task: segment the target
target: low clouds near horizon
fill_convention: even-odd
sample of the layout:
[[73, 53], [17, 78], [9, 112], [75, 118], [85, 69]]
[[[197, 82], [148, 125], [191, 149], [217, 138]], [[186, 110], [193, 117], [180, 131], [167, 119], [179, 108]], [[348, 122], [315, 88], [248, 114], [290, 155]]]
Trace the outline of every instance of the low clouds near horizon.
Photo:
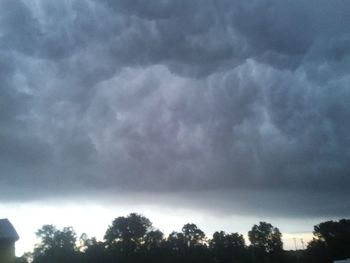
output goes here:
[[109, 0], [61, 1], [45, 0], [26, 1], [0, 0], [0, 197], [3, 202], [86, 196], [93, 198], [101, 196], [145, 196], [144, 202], [176, 204], [175, 200], [186, 199], [188, 204], [206, 209], [219, 209], [226, 213], [268, 213], [284, 216], [295, 214], [302, 216], [348, 216], [350, 204], [350, 87], [350, 2], [343, 0], [279, 1], [275, 0], [233, 1], [196, 0], [192, 1], [149, 1]]

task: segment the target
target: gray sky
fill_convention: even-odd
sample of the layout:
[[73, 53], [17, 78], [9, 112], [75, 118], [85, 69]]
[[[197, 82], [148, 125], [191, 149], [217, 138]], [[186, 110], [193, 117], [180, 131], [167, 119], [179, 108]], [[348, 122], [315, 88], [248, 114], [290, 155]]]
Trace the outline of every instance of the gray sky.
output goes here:
[[350, 88], [350, 2], [346, 0], [270, 0], [234, 1], [194, 0], [158, 1], [103, 0], [65, 1], [43, 0], [24, 1], [0, 0], [0, 198], [2, 203], [19, 203], [49, 200], [93, 200], [101, 203], [123, 199], [129, 202], [167, 207], [194, 208], [205, 212], [229, 215], [270, 216], [299, 218], [340, 217], [349, 216], [350, 200]]

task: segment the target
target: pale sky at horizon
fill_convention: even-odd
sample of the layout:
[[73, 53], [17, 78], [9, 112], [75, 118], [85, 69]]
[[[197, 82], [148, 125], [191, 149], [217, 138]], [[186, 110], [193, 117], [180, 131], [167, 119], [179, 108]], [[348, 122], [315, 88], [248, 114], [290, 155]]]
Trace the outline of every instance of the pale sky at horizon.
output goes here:
[[[350, 217], [350, 1], [344, 0], [150, 0], [0, 0], [0, 217], [9, 218], [25, 237], [18, 245], [20, 251], [33, 242], [33, 234], [41, 224], [71, 225], [91, 235], [102, 235], [103, 228], [116, 217], [132, 212], [141, 212], [152, 220], [155, 226], [168, 231], [167, 221], [174, 222], [175, 230], [183, 223], [193, 221], [208, 234], [217, 228], [246, 234], [253, 224], [266, 219], [288, 236], [294, 233], [311, 233], [313, 225], [326, 220]], [[98, 227], [82, 219], [89, 211], [98, 217]]]

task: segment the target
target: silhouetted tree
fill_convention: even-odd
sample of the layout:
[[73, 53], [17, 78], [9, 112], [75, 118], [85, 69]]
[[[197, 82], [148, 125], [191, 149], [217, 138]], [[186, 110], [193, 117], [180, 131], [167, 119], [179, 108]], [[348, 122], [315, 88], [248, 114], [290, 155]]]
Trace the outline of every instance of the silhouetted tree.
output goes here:
[[85, 240], [84, 248], [84, 252], [82, 262], [87, 263], [106, 262], [107, 260], [107, 254], [104, 243], [96, 240], [95, 238], [93, 238]]
[[251, 231], [248, 232], [248, 236], [251, 243], [250, 248], [251, 252], [255, 258], [257, 257], [264, 261], [269, 262], [281, 262], [283, 257], [283, 245], [281, 237], [282, 237], [281, 233], [278, 228], [274, 227], [269, 223], [264, 222], [260, 222], [259, 225], [254, 225]]
[[104, 239], [105, 237], [107, 248], [107, 257], [110, 262], [114, 262], [116, 259], [120, 262], [127, 262], [129, 263], [142, 261], [144, 253], [143, 245], [144, 245], [146, 239], [147, 233], [152, 230], [152, 224], [149, 219], [141, 215], [135, 213], [131, 213], [126, 217], [119, 217], [114, 220], [107, 230]]
[[147, 233], [144, 239], [144, 246], [146, 250], [151, 251], [161, 248], [162, 248], [163, 244], [163, 236], [164, 236], [162, 232], [158, 230], [154, 230]]
[[196, 225], [192, 223], [188, 223], [183, 226], [182, 231], [184, 239], [184, 241], [187, 246], [188, 247], [192, 247], [204, 245], [205, 239], [205, 235], [203, 231], [199, 229]]
[[346, 219], [343, 219], [338, 221], [326, 221], [314, 226], [314, 234], [315, 238], [308, 244], [307, 253], [309, 260], [312, 258], [321, 262], [330, 262], [334, 260], [341, 259], [345, 259], [350, 257], [350, 220]]
[[119, 217], [115, 219], [112, 223], [112, 225], [108, 228], [104, 237], [108, 245], [113, 246], [113, 245], [118, 247], [124, 251], [133, 252], [140, 249], [141, 245], [144, 241], [147, 232], [151, 229], [152, 225], [149, 219], [143, 216], [139, 215], [135, 213], [132, 213], [126, 217]]
[[81, 235], [77, 246], [76, 234], [72, 228], [67, 227], [60, 230], [52, 225], [45, 225], [35, 233], [41, 241], [35, 246], [34, 252], [15, 259], [15, 263], [59, 263], [63, 262], [76, 263], [171, 263], [275, 263], [330, 263], [334, 260], [350, 257], [350, 220], [330, 221], [324, 222], [314, 227], [314, 238], [308, 245], [306, 250], [284, 252], [279, 229], [266, 222], [261, 222], [253, 227], [248, 233], [251, 244], [247, 248], [242, 234], [234, 233], [228, 234], [222, 231], [214, 233], [212, 239], [208, 241], [204, 232], [194, 224], [185, 224], [180, 232], [172, 232], [165, 240], [162, 231], [153, 229], [150, 220], [141, 215], [133, 213], [125, 217], [117, 217], [108, 228], [105, 235], [105, 242], [98, 241], [94, 238], [90, 238], [85, 234]]
[[174, 232], [170, 233], [167, 239], [167, 246], [170, 250], [171, 251], [180, 251], [184, 250], [187, 244], [185, 244], [185, 239], [183, 233], [181, 233], [173, 231]]
[[216, 260], [223, 263], [230, 262], [243, 262], [246, 257], [246, 253], [245, 242], [243, 236], [237, 233], [227, 234], [223, 231], [213, 233], [213, 237], [210, 241], [210, 247], [214, 256]]
[[78, 253], [76, 245], [76, 235], [74, 231], [71, 227], [66, 227], [61, 230], [57, 230], [55, 226], [51, 225], [45, 225], [36, 232], [37, 237], [42, 241], [38, 244], [36, 246], [33, 253], [33, 263], [44, 263], [49, 262], [53, 263], [64, 262], [76, 262]]
[[31, 253], [26, 253], [20, 257], [16, 257], [14, 263], [29, 263], [29, 259], [31, 258], [31, 255], [28, 255]]
[[305, 261], [309, 263], [330, 263], [332, 262], [331, 255], [329, 249], [326, 244], [326, 243], [321, 240], [313, 238], [313, 240], [309, 242], [307, 248], [305, 257]]
[[169, 254], [165, 262], [202, 262], [200, 263], [210, 262], [211, 257], [210, 252], [207, 248], [205, 244], [206, 240], [204, 232], [198, 228], [195, 224], [185, 224], [182, 229], [182, 232], [172, 232], [168, 237], [166, 241], [167, 246]]

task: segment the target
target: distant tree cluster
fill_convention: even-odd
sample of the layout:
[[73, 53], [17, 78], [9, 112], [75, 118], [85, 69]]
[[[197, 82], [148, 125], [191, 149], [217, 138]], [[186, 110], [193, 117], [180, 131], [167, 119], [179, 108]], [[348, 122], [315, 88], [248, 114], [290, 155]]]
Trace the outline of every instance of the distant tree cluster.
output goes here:
[[323, 263], [332, 262], [332, 260], [338, 260], [350, 258], [350, 219], [343, 219], [338, 221], [331, 221], [323, 222], [318, 225], [314, 226], [314, 237], [312, 241], [308, 245], [306, 253], [306, 257], [309, 263]]
[[185, 224], [180, 232], [172, 232], [165, 238], [162, 232], [154, 228], [150, 220], [142, 215], [133, 213], [125, 217], [117, 217], [108, 228], [104, 237], [104, 241], [99, 241], [84, 234], [78, 239], [75, 232], [70, 226], [60, 230], [52, 225], [45, 225], [35, 233], [41, 242], [36, 244], [33, 252], [24, 254], [21, 258], [17, 258], [17, 263], [60, 263], [64, 262], [75, 263], [141, 263], [145, 262], [180, 263], [252, 263], [256, 262], [263, 263], [296, 263], [305, 262], [330, 263], [337, 259], [350, 258], [350, 220], [330, 221], [321, 223], [315, 227], [314, 238], [308, 245], [307, 250], [291, 251], [284, 251], [280, 230], [265, 221], [253, 226], [248, 233], [250, 244], [246, 244], [242, 235], [238, 233], [227, 233], [223, 231], [215, 232], [211, 238], [206, 237], [205, 233], [194, 224]]

